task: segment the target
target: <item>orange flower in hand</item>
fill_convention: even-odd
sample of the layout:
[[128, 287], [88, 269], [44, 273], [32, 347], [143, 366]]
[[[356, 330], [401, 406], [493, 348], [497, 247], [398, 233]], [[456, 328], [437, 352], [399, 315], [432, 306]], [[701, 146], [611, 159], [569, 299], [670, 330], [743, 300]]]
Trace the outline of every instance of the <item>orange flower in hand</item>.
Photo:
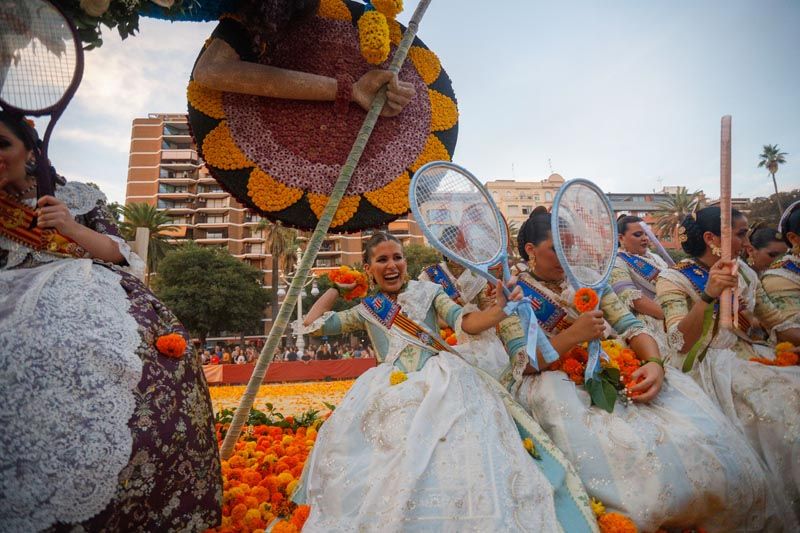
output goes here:
[[177, 333], [172, 333], [170, 334], [159, 336], [156, 342], [156, 348], [163, 355], [174, 358], [182, 358], [185, 352], [187, 344], [183, 336]]
[[594, 310], [597, 306], [599, 299], [597, 293], [589, 288], [585, 287], [576, 291], [574, 299], [574, 304], [577, 310], [581, 313]]

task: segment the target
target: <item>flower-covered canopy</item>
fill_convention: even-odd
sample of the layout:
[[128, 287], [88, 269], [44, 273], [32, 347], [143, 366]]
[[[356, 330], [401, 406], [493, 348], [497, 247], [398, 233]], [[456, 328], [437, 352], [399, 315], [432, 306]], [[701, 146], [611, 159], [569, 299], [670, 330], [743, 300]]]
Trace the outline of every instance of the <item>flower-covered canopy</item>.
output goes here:
[[[241, 202], [267, 218], [301, 229], [314, 229], [366, 114], [356, 103], [351, 103], [347, 114], [337, 113], [332, 102], [315, 102], [275, 99], [211, 90], [191, 80], [188, 89], [189, 119], [198, 148], [209, 170], [221, 185]], [[416, 96], [397, 117], [379, 119], [331, 226], [330, 232], [352, 232], [382, 225], [408, 212], [408, 187], [412, 173], [428, 161], [451, 159], [457, 139], [458, 111], [450, 80], [436, 55], [417, 38], [399, 75], [400, 79], [414, 84]], [[270, 65], [333, 77], [347, 74], [355, 80], [377, 66], [369, 64], [360, 51], [359, 20], [365, 14], [364, 4], [341, 0], [322, 0], [317, 15], [293, 28], [270, 54]], [[391, 47], [389, 58], [377, 67], [386, 69], [404, 28], [391, 18], [388, 22]]]

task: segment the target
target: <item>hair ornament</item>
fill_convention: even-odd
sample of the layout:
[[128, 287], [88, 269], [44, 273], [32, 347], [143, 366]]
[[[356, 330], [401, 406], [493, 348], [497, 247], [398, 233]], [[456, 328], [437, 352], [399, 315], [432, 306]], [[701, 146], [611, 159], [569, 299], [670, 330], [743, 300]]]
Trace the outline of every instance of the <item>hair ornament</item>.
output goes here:
[[687, 231], [685, 227], [681, 225], [678, 229], [678, 238], [680, 243], [685, 243], [688, 239], [687, 235]]

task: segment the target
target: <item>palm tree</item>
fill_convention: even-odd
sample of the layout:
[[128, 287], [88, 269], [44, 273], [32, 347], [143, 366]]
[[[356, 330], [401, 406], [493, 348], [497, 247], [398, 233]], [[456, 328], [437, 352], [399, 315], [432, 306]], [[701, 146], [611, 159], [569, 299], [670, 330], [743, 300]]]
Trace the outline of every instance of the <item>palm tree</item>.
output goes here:
[[663, 237], [669, 236], [673, 238], [676, 237], [677, 230], [684, 218], [696, 209], [700, 201], [699, 190], [689, 193], [685, 187], [678, 187], [677, 192], [669, 195], [666, 199], [657, 204], [658, 209], [655, 214], [656, 218], [655, 227], [657, 233]]
[[175, 226], [171, 225], [172, 219], [163, 211], [158, 210], [155, 206], [144, 203], [131, 203], [121, 207], [121, 213], [125, 219], [119, 223], [120, 232], [126, 240], [131, 241], [135, 239], [136, 229], [140, 227], [149, 229], [149, 236], [147, 256], [147, 277], [148, 285], [151, 273], [155, 271], [159, 262], [173, 246], [167, 241], [170, 237], [167, 232], [175, 230]]
[[789, 154], [779, 151], [778, 145], [764, 145], [762, 153], [759, 155], [760, 159], [758, 166], [760, 168], [766, 168], [771, 175], [774, 187], [779, 216], [781, 216], [783, 212], [782, 204], [780, 198], [775, 177], [780, 165], [784, 164], [786, 161], [784, 156]]
[[277, 292], [280, 281], [279, 274], [281, 269], [285, 272], [294, 267], [296, 250], [299, 236], [297, 230], [285, 227], [277, 223], [273, 223], [266, 219], [262, 219], [256, 227], [256, 231], [263, 230], [266, 243], [272, 259], [271, 274], [271, 283], [273, 294], [271, 315], [273, 319], [277, 316], [279, 307]]

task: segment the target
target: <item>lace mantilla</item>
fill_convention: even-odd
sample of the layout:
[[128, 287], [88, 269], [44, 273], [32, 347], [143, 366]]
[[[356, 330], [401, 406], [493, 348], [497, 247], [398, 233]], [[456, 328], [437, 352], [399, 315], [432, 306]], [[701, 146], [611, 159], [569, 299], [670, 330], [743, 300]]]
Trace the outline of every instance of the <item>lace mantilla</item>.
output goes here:
[[74, 523], [88, 519], [104, 509], [116, 494], [119, 474], [128, 462], [132, 448], [132, 436], [127, 424], [135, 408], [135, 389], [141, 377], [142, 363], [136, 351], [141, 341], [136, 321], [129, 313], [130, 303], [116, 273], [84, 259], [65, 259], [30, 268], [0, 271], [0, 389], [7, 407], [0, 415], [3, 430], [0, 434], [0, 522], [4, 531], [24, 532], [42, 530], [57, 522]]
[[321, 329], [330, 317], [337, 313], [334, 311], [326, 311], [323, 315], [316, 319], [310, 324], [308, 326], [304, 326], [302, 320], [299, 319], [292, 322], [291, 327], [294, 335], [311, 334]]

